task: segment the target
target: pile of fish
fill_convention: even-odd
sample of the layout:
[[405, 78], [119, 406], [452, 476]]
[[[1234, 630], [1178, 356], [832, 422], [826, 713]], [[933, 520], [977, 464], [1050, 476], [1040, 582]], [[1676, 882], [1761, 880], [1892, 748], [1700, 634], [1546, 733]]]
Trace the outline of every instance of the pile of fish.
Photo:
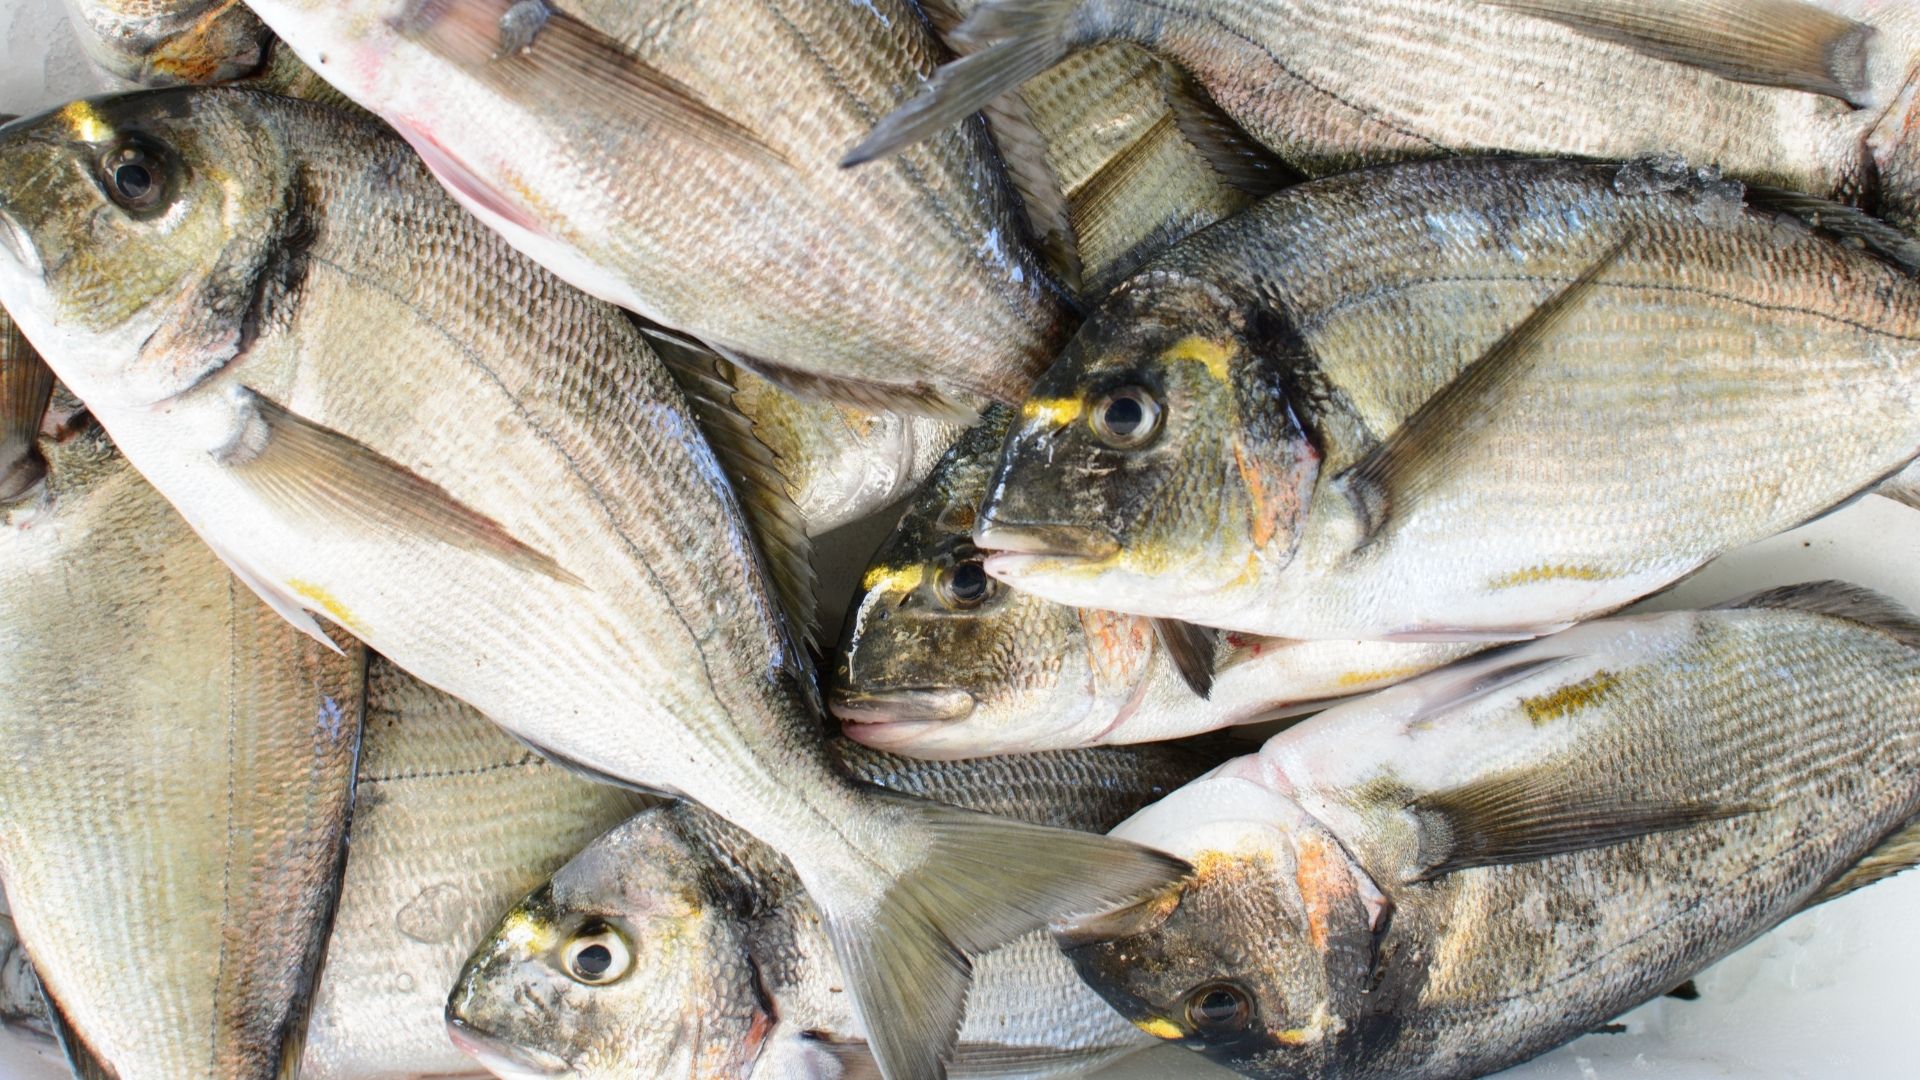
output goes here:
[[[124, 89], [0, 126], [0, 937], [0, 1017], [91, 1080], [528, 1076], [916, 1080], [1073, 1076], [1170, 1040], [1251, 1077], [1474, 1078], [1542, 1054], [1669, 990], [1790, 916], [1920, 861], [1920, 617], [1847, 582], [1792, 582], [1708, 609], [1622, 614], [1718, 557], [1875, 492], [1920, 504], [1920, 8], [1904, 0], [422, 0], [66, 0], [92, 60]], [[814, 541], [845, 525], [899, 522], [848, 596], [814, 571]]]

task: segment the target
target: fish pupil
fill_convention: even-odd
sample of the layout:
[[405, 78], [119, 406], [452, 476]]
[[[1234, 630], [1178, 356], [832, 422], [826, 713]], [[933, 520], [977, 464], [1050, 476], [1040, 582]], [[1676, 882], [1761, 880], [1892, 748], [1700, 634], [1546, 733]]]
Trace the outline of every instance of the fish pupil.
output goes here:
[[964, 602], [978, 601], [984, 597], [987, 589], [987, 577], [982, 565], [977, 562], [967, 562], [957, 566], [953, 572], [952, 591], [956, 598]]
[[582, 974], [590, 978], [596, 978], [604, 975], [612, 967], [613, 955], [605, 945], [594, 944], [580, 950], [575, 958], [575, 964]]
[[153, 189], [153, 179], [150, 170], [143, 165], [136, 162], [128, 162], [117, 166], [114, 175], [114, 182], [121, 195], [130, 200], [137, 200], [143, 198]]
[[1140, 402], [1131, 396], [1121, 396], [1113, 399], [1106, 407], [1105, 420], [1108, 429], [1117, 435], [1124, 437], [1135, 435], [1145, 420], [1145, 411]]

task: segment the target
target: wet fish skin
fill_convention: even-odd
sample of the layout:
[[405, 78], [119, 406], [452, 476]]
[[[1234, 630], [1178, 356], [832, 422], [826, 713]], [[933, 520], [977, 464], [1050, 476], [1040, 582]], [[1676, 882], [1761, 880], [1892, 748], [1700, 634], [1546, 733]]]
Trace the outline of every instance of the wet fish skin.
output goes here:
[[[1661, 993], [1847, 882], [1844, 874], [1920, 811], [1911, 762], [1920, 750], [1920, 623], [1881, 609], [1865, 624], [1803, 599], [1779, 606], [1658, 614], [1596, 622], [1330, 710], [1146, 810], [1116, 832], [1182, 852], [1200, 868], [1175, 903], [1135, 914], [1134, 936], [1069, 951], [1084, 976], [1128, 1017], [1251, 1077], [1451, 1078], [1485, 1075], [1540, 1054]], [[1484, 837], [1441, 811], [1451, 792], [1499, 790], [1502, 782], [1543, 785], [1558, 798], [1621, 815], [1656, 807], [1717, 807], [1725, 815], [1528, 861], [1516, 855], [1420, 881], [1430, 852]], [[1552, 829], [1524, 805], [1494, 799], [1483, 818], [1544, 838]], [[1503, 667], [1522, 673], [1480, 697], [1462, 693], [1463, 685]], [[1187, 1004], [1214, 989], [1224, 994], [1210, 1011], [1191, 1014]], [[1863, 606], [1849, 587], [1840, 606]]]
[[[997, 408], [954, 446], [867, 570], [841, 640], [830, 705], [850, 737], [882, 750], [935, 759], [1160, 741], [1307, 711], [1326, 701], [1389, 685], [1485, 647], [1471, 642], [1285, 641], [1222, 634], [1211, 693], [1203, 699], [1189, 687], [1146, 618], [1062, 605], [998, 585], [985, 575], [971, 533], [1012, 414]], [[953, 583], [966, 566], [978, 571], [986, 592], [978, 600], [957, 594]]]
[[[454, 194], [518, 247], [588, 292], [687, 333], [781, 380], [872, 407], [891, 404], [954, 418], [993, 400], [1014, 401], [1064, 339], [1069, 304], [1023, 239], [1012, 198], [980, 124], [882, 173], [859, 175], [838, 168], [838, 159], [905, 86], [930, 72], [943, 54], [907, 0], [682, 4], [655, 12], [612, 0], [546, 5], [550, 13], [619, 49], [622, 64], [646, 66], [739, 131], [669, 106], [684, 123], [638, 115], [608, 79], [596, 83], [604, 107], [582, 106], [581, 95], [554, 93], [552, 80], [568, 76], [549, 21], [525, 49], [504, 49], [493, 22], [508, 5], [487, 0], [447, 6], [440, 17], [407, 0], [261, 0], [254, 8], [312, 66], [422, 149]], [[478, 56], [513, 54], [505, 65], [561, 65], [505, 89], [492, 81], [504, 62], [477, 60], [468, 71], [426, 46], [451, 40], [468, 24], [488, 38]]]
[[420, 1076], [455, 1076], [477, 1071], [473, 1061], [447, 1038], [444, 1003], [472, 946], [496, 919], [583, 847], [648, 803], [641, 795], [586, 781], [540, 759], [471, 709], [374, 657], [370, 665], [366, 735], [358, 773], [352, 843], [299, 1075], [310, 1080], [404, 1080]]
[[[1290, 638], [1529, 636], [1616, 608], [1672, 582], [1723, 551], [1801, 524], [1902, 467], [1920, 450], [1920, 286], [1906, 269], [1804, 224], [1813, 215], [1897, 254], [1911, 241], [1830, 205], [1750, 189], [1668, 163], [1592, 164], [1466, 160], [1406, 165], [1297, 187], [1167, 253], [1122, 287], [1087, 324], [1021, 410], [974, 533], [994, 577], [1047, 598]], [[1579, 276], [1598, 271], [1559, 328], [1515, 361], [1513, 388], [1494, 406], [1464, 406], [1441, 391]], [[1387, 510], [1350, 475], [1436, 398], [1448, 412], [1418, 453], [1396, 449], [1397, 487]], [[1161, 416], [1140, 449], [1116, 449], [1091, 426], [1107, 395], [1140, 386]], [[1784, 415], [1823, 417], [1821, 434], [1803, 447], [1780, 430]]]
[[[421, 679], [464, 700], [546, 753], [624, 783], [693, 797], [788, 855], [825, 913], [847, 965], [855, 1006], [910, 1000], [874, 1032], [893, 1077], [934, 1077], [963, 1005], [967, 971], [953, 956], [990, 948], [1053, 917], [1128, 902], [1185, 872], [1164, 857], [1097, 838], [1055, 833], [877, 793], [849, 782], [825, 759], [801, 656], [789, 639], [735, 494], [683, 395], [625, 317], [548, 277], [446, 199], [402, 143], [366, 121], [308, 104], [240, 90], [196, 90], [96, 99], [9, 127], [0, 139], [1, 298], [128, 453], [223, 556], [296, 624], [315, 608]], [[127, 159], [161, 179], [133, 201], [118, 185]], [[965, 905], [915, 897], [954, 888]], [[115, 167], [110, 186], [96, 178], [106, 153]]]
[[88, 57], [104, 72], [132, 86], [197, 85], [231, 80], [254, 73], [266, 59], [270, 34], [257, 17], [239, 0], [63, 0]]
[[94, 427], [39, 446], [50, 467], [43, 484], [0, 508], [0, 674], [11, 688], [0, 708], [0, 757], [9, 762], [0, 792], [0, 866], [14, 917], [49, 995], [57, 999], [88, 1054], [123, 1078], [201, 1076], [263, 1080], [281, 1075], [283, 1054], [297, 1053], [344, 849], [363, 688], [363, 660], [357, 645], [340, 655], [296, 634], [233, 579]]
[[[456, 1037], [493, 1068], [559, 1077], [753, 1077], [832, 1076], [866, 1056], [862, 1028], [846, 1006], [841, 977], [816, 909], [782, 858], [698, 807], [682, 804], [646, 810], [589, 846], [505, 917], [476, 952], [448, 1006]], [[853, 775], [894, 790], [1058, 827], [1108, 828], [1226, 756], [1224, 748], [1143, 747], [936, 764], [891, 757], [839, 740], [834, 751]], [[1032, 934], [981, 959], [954, 1074], [967, 1075], [967, 1062], [998, 1051], [1005, 1074], [1044, 1076], [1084, 1070], [1152, 1044], [1085, 989], [1046, 934]], [[632, 965], [597, 986], [567, 973], [575, 942], [594, 943], [609, 924]]]

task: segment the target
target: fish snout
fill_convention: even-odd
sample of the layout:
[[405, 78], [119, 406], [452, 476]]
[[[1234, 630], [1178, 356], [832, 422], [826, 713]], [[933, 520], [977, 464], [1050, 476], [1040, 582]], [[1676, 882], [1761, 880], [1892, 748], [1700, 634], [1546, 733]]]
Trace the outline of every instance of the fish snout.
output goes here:
[[460, 1050], [476, 1060], [497, 1076], [509, 1080], [528, 1080], [558, 1076], [570, 1071], [570, 1065], [556, 1054], [515, 1045], [482, 1030], [458, 1014], [456, 1005], [448, 1004], [446, 1024], [450, 1041]]
[[855, 725], [901, 722], [950, 722], [964, 719], [973, 712], [977, 702], [974, 695], [966, 690], [954, 687], [924, 687], [877, 691], [833, 690], [830, 696], [829, 707], [834, 717]]
[[1016, 554], [1099, 560], [1110, 558], [1121, 548], [1118, 539], [1105, 529], [1061, 524], [1015, 524], [984, 517], [974, 531], [974, 543], [983, 550]]

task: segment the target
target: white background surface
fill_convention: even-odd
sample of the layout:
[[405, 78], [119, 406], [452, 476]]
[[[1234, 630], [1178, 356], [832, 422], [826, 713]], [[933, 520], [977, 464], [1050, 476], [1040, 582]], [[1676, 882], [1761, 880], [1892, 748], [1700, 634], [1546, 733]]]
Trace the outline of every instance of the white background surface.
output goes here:
[[[1626, 1033], [1590, 1036], [1503, 1076], [1514, 1080], [1707, 1080], [1724, 1077], [1763, 1080], [1888, 1080], [1920, 1076], [1914, 1036], [1920, 1016], [1913, 974], [1920, 969], [1920, 873], [1887, 882], [1796, 918], [1698, 977], [1700, 1001], [1660, 1000], [1625, 1016]], [[1872, 586], [1920, 609], [1920, 512], [1871, 497], [1826, 520], [1727, 557], [1649, 606], [1667, 608], [1713, 603], [1768, 586], [1833, 576]], [[30, 113], [89, 91], [93, 84], [55, 0], [0, 0], [0, 112]], [[1101, 1080], [1227, 1076], [1179, 1048], [1162, 1048], [1102, 1075]], [[9, 1037], [0, 1037], [0, 1080], [38, 1080], [62, 1073]], [[870, 549], [860, 548], [844, 571], [849, 583]]]

